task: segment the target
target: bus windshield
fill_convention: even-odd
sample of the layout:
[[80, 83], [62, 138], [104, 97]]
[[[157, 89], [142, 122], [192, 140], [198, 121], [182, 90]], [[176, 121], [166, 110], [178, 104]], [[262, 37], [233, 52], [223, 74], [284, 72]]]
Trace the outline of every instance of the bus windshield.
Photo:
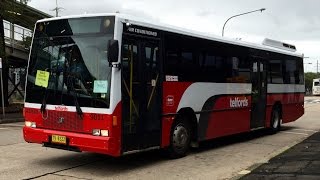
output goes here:
[[[26, 91], [26, 102], [33, 103], [43, 103], [55, 105], [80, 106], [102, 108], [108, 108], [110, 103], [110, 92], [111, 70], [108, 63], [107, 52], [108, 40], [113, 39], [114, 25], [114, 18], [102, 17], [97, 17], [93, 18], [67, 19], [46, 22], [37, 24], [33, 42], [28, 71]], [[49, 74], [44, 78], [39, 76], [38, 73], [44, 73]], [[40, 78], [45, 82], [45, 85], [38, 84]]]

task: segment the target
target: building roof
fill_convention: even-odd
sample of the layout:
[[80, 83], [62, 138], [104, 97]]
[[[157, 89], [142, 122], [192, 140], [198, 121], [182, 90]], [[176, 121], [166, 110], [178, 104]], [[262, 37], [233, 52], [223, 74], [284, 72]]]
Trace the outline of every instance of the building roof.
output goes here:
[[20, 26], [33, 30], [35, 23], [40, 19], [48, 18], [52, 17], [52, 16], [36, 9], [27, 5], [21, 3], [17, 1], [5, 1], [10, 8], [10, 10], [6, 10], [7, 13], [4, 14], [4, 19]]

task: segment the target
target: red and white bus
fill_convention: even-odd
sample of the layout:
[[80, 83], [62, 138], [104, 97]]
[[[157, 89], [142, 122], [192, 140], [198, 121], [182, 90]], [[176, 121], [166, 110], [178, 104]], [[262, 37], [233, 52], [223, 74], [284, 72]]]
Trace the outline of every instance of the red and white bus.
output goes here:
[[261, 45], [248, 43], [217, 37], [207, 36], [199, 33], [163, 25], [149, 23], [121, 14], [98, 14], [54, 18], [37, 21], [35, 29], [28, 68], [24, 111], [25, 125], [23, 132], [25, 140], [30, 143], [38, 143], [44, 146], [68, 150], [97, 152], [113, 156], [119, 156], [129, 153], [157, 148], [168, 149], [173, 158], [186, 155], [191, 144], [195, 145], [199, 142], [223, 136], [269, 127], [274, 133], [279, 129], [281, 124], [296, 120], [304, 114], [304, 86], [303, 55], [296, 53], [293, 45], [267, 39]]

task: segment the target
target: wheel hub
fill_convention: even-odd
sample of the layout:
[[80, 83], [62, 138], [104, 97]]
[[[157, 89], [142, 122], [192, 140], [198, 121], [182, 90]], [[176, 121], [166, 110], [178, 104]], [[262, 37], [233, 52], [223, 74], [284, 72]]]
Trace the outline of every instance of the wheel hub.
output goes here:
[[274, 115], [273, 128], [277, 128], [279, 124], [279, 115], [280, 114], [276, 113]]
[[186, 143], [187, 143], [188, 135], [187, 129], [183, 126], [179, 125], [181, 126], [177, 126], [174, 130], [173, 135], [173, 145], [178, 148], [181, 148], [185, 147]]

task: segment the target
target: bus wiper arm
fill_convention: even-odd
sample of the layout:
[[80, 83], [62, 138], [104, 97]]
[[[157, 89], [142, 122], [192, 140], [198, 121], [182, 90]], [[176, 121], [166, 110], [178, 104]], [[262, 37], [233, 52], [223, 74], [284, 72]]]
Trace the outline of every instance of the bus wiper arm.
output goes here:
[[74, 101], [76, 107], [76, 111], [79, 117], [81, 118], [83, 117], [83, 113], [78, 101], [77, 96], [77, 94], [74, 87], [73, 82], [72, 83], [73, 78], [70, 74], [68, 77], [68, 83], [71, 87], [71, 91], [73, 95]]
[[42, 102], [40, 109], [41, 113], [44, 113], [46, 111], [46, 107], [47, 93], [47, 89], [46, 87], [45, 93], [43, 97]]
[[46, 112], [46, 108], [48, 93], [48, 87], [46, 87], [45, 90], [45, 92], [43, 96], [41, 105], [40, 109], [41, 115], [42, 113], [42, 118], [45, 119], [47, 119], [48, 116], [44, 117], [44, 113]]

